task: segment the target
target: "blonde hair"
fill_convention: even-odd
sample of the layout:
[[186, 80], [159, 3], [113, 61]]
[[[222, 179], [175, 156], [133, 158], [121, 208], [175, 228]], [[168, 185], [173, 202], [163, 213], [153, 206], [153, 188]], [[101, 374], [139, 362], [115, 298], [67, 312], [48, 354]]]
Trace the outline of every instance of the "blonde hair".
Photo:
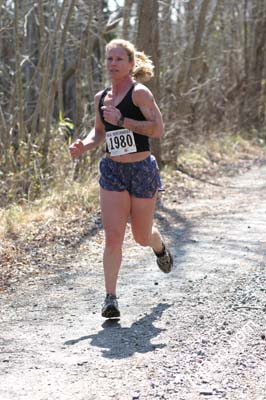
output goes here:
[[132, 72], [132, 76], [136, 81], [141, 82], [145, 82], [149, 80], [153, 77], [154, 73], [154, 66], [152, 60], [143, 52], [137, 51], [135, 47], [131, 42], [121, 39], [115, 39], [111, 41], [106, 45], [106, 51], [108, 51], [114, 47], [121, 46], [125, 50], [128, 55], [129, 61], [134, 61], [134, 66]]

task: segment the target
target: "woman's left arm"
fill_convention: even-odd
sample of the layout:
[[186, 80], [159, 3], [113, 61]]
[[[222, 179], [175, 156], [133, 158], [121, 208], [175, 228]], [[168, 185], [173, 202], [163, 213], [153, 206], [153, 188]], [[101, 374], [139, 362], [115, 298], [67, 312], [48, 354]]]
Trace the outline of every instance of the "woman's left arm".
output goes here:
[[139, 121], [128, 118], [124, 118], [123, 127], [133, 131], [140, 134], [155, 138], [162, 138], [164, 131], [164, 127], [161, 113], [152, 93], [148, 88], [143, 85], [137, 85], [133, 92], [133, 101], [136, 106], [139, 107], [142, 113], [146, 119], [145, 121]]
[[[139, 107], [146, 120], [142, 121], [136, 120], [129, 118], [125, 117], [121, 126], [122, 127], [130, 130], [139, 134], [155, 138], [160, 138], [163, 136], [164, 130], [163, 122], [161, 113], [150, 90], [145, 86], [141, 84], [137, 84], [133, 91], [132, 98], [135, 105]], [[120, 110], [113, 106], [104, 106], [102, 107], [104, 114], [104, 119], [111, 124], [116, 125], [121, 118], [121, 114]]]

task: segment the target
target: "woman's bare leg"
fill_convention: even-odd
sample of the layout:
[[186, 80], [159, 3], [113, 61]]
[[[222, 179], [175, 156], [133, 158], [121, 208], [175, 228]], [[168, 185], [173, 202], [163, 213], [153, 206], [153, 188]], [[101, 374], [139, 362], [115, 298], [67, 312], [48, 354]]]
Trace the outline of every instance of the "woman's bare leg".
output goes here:
[[143, 246], [148, 246], [152, 247], [156, 255], [156, 260], [157, 264], [161, 271], [165, 273], [169, 273], [172, 269], [173, 265], [173, 259], [172, 255], [170, 251], [164, 244], [160, 233], [158, 229], [153, 226], [153, 222], [156, 200], [156, 195], [151, 199], [143, 199], [132, 197], [131, 200], [131, 218], [132, 230], [134, 237], [137, 242]]
[[120, 192], [110, 191], [100, 188], [100, 202], [101, 206], [103, 227], [105, 232], [105, 246], [103, 260], [106, 293], [116, 295], [116, 286], [122, 259], [122, 247], [127, 223], [131, 205], [130, 204], [130, 197], [127, 191]]
[[131, 220], [132, 232], [136, 242], [144, 246], [148, 246], [152, 247], [155, 251], [159, 253], [163, 250], [162, 238], [158, 229], [153, 226], [153, 222], [156, 203], [157, 195], [156, 193], [153, 198], [141, 198], [131, 197]]

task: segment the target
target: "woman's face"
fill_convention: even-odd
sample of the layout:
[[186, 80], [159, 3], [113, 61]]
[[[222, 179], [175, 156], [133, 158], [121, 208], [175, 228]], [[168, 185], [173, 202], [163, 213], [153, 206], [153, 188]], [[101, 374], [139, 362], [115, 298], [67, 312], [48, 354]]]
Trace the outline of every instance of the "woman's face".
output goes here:
[[133, 61], [129, 61], [129, 57], [126, 51], [123, 47], [118, 45], [118, 46], [113, 47], [108, 50], [106, 55], [107, 57], [107, 71], [111, 79], [122, 79], [126, 77], [127, 76], [129, 76], [133, 68], [134, 63]]

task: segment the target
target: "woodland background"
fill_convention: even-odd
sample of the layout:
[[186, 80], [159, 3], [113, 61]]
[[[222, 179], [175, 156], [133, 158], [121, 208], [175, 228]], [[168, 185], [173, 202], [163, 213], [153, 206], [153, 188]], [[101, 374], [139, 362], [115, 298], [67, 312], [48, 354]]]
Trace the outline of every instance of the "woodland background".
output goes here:
[[180, 150], [194, 141], [211, 141], [214, 135], [219, 136], [239, 134], [264, 144], [266, 139], [265, 119], [266, 81], [265, 67], [266, 55], [266, 0], [136, 0], [112, 1], [112, 13], [108, 0], [0, 0], [0, 207], [4, 207], [13, 202], [31, 201], [45, 194], [55, 182], [70, 179], [82, 179], [96, 164], [101, 148], [72, 164], [68, 152], [68, 146], [75, 137], [83, 136], [92, 128], [94, 120], [93, 95], [108, 84], [105, 69], [105, 45], [111, 38], [120, 37], [134, 42], [139, 50], [144, 50], [154, 60], [156, 75], [148, 84], [155, 96], [162, 111], [166, 130], [164, 141], [153, 141], [153, 150], [162, 165], [177, 165]]

